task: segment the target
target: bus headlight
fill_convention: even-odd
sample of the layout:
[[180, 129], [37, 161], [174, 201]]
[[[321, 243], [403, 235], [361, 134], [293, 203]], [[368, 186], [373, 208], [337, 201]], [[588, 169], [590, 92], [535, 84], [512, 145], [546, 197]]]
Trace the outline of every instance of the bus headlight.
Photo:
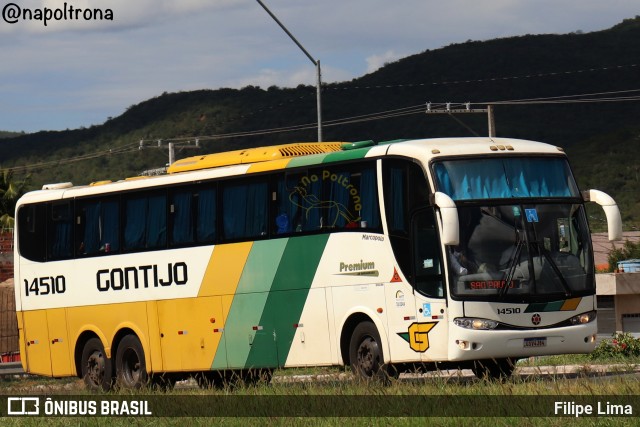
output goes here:
[[569, 319], [569, 321], [572, 325], [576, 325], [585, 324], [594, 321], [596, 318], [596, 311], [589, 311], [591, 312], [584, 313], [573, 317]]
[[484, 319], [476, 318], [454, 318], [454, 324], [460, 327], [468, 329], [479, 330], [489, 330], [494, 329], [498, 326], [498, 322], [493, 320]]

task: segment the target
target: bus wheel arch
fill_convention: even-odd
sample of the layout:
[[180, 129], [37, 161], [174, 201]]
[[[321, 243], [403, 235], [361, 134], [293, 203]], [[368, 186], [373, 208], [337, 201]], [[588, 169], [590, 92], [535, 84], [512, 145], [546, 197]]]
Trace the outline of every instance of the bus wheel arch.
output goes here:
[[386, 351], [378, 328], [374, 321], [370, 317], [363, 313], [355, 313], [348, 318], [343, 327], [340, 340], [340, 351], [345, 365], [350, 365], [354, 374], [361, 378], [381, 380], [387, 383], [390, 377], [397, 377], [397, 372], [392, 366], [385, 363], [384, 358]]

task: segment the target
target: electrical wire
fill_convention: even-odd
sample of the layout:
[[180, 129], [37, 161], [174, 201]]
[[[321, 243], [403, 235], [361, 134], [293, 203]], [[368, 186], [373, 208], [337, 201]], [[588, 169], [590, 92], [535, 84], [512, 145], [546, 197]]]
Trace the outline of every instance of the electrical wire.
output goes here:
[[[590, 103], [640, 101], [640, 89], [629, 89], [617, 91], [588, 93], [547, 97], [506, 100], [499, 100], [480, 102], [450, 103], [430, 103], [431, 110], [440, 110], [457, 106], [464, 110], [471, 105], [522, 105], [555, 104]], [[15, 173], [26, 172], [31, 169], [45, 169], [61, 165], [108, 156], [130, 153], [139, 150], [144, 143], [156, 143], [159, 139], [143, 139], [138, 143], [125, 145], [114, 149], [104, 150], [64, 159], [6, 168], [6, 169]], [[424, 114], [426, 110], [426, 104], [410, 106], [331, 120], [322, 123], [322, 127], [333, 127], [365, 122], [397, 118], [411, 115]], [[176, 142], [182, 142], [194, 140], [209, 141], [232, 138], [267, 135], [315, 129], [318, 123], [306, 123], [303, 124], [247, 131], [210, 135], [161, 139], [159, 141]], [[458, 122], [475, 135], [475, 132], [460, 121]], [[628, 96], [608, 96], [613, 95], [631, 94], [638, 93], [638, 95]]]

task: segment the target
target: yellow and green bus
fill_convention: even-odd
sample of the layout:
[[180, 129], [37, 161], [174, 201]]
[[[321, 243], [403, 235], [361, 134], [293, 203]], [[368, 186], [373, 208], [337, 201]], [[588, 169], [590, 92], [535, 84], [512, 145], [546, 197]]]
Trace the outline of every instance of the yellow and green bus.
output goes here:
[[349, 365], [358, 376], [384, 379], [407, 370], [451, 366], [471, 367], [477, 375], [508, 376], [518, 358], [550, 354], [591, 352], [596, 342], [596, 307], [593, 253], [584, 205], [589, 199], [605, 207], [611, 239], [618, 239], [622, 229], [618, 208], [610, 196], [596, 190], [579, 192], [563, 149], [538, 142], [500, 138], [449, 138], [382, 142], [332, 143], [299, 143], [192, 157], [174, 162], [164, 175], [77, 186], [67, 183], [47, 185], [22, 197], [16, 207], [15, 258], [16, 303], [23, 368], [28, 373], [55, 377], [78, 376], [91, 388], [109, 390], [114, 384], [134, 388], [157, 382], [165, 385], [194, 375], [202, 384], [218, 383], [234, 373], [245, 377], [288, 367]]

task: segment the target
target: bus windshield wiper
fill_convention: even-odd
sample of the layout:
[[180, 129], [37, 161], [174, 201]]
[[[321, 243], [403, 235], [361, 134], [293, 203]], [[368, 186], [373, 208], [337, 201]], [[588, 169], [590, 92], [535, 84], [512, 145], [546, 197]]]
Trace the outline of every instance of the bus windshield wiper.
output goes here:
[[544, 246], [541, 242], [538, 242], [538, 248], [539, 252], [545, 259], [547, 261], [554, 272], [559, 279], [560, 282], [565, 291], [565, 296], [571, 296], [571, 289], [559, 268], [551, 256], [550, 253]]
[[501, 289], [499, 294], [500, 298], [504, 298], [512, 282], [520, 258], [521, 252], [525, 242], [525, 240], [521, 238], [518, 230], [516, 228], [516, 244], [514, 256], [511, 261], [505, 278], [504, 287]]

